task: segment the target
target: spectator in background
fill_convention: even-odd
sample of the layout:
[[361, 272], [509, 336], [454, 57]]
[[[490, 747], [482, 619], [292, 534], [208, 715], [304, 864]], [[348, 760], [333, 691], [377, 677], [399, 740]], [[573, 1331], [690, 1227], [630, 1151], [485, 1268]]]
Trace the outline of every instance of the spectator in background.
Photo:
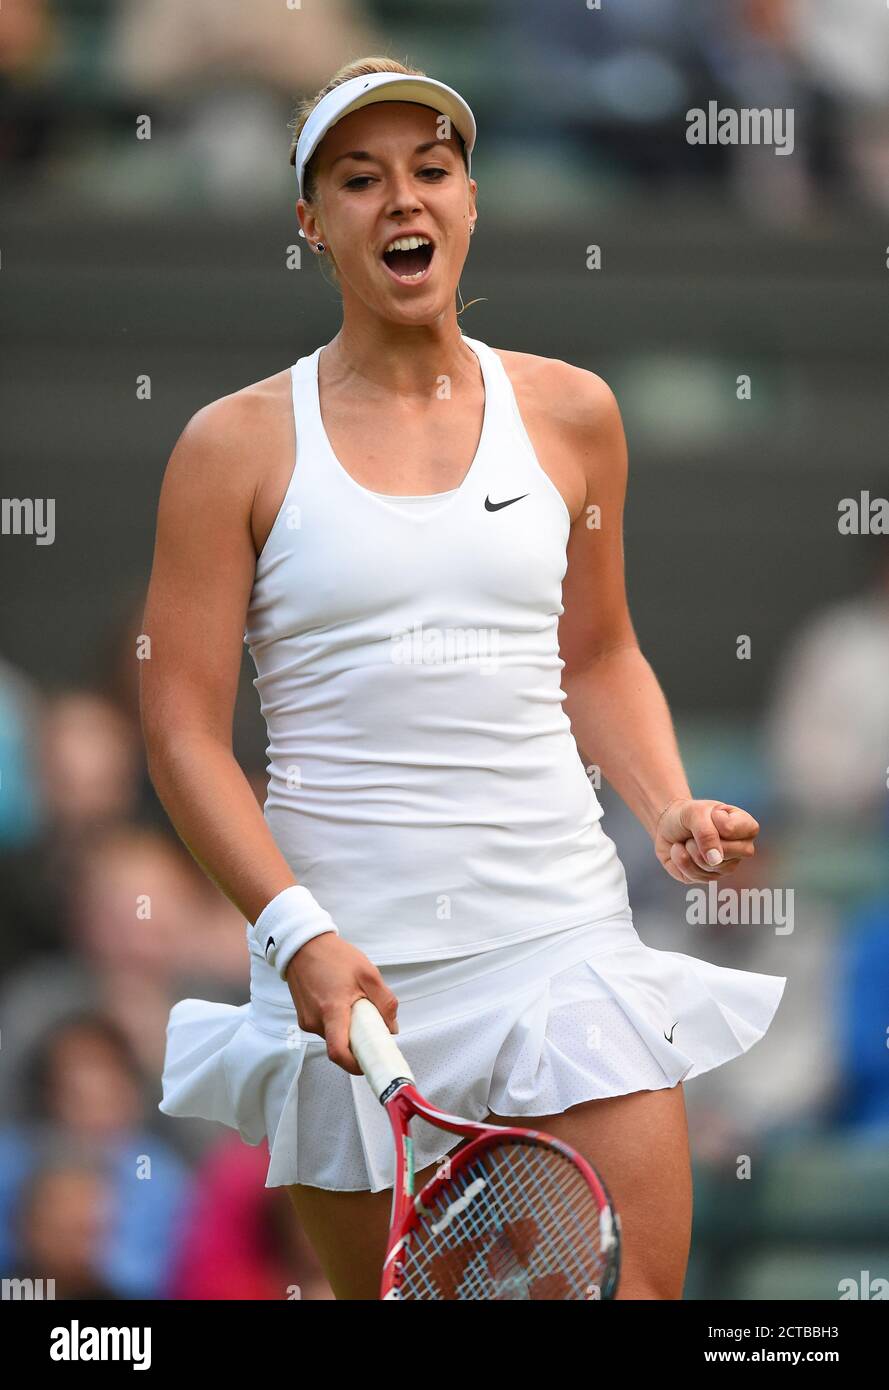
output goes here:
[[[889, 992], [889, 930], [885, 895], [850, 910], [852, 896], [862, 891], [864, 856], [845, 869], [850, 847], [884, 862], [889, 830], [887, 779], [889, 772], [889, 558], [885, 536], [849, 536], [849, 545], [869, 547], [873, 556], [872, 583], [859, 594], [814, 612], [792, 636], [777, 672], [770, 706], [763, 719], [764, 763], [771, 773], [771, 844], [778, 855], [791, 853], [778, 872], [778, 883], [796, 891], [796, 930], [791, 937], [763, 931], [757, 935], [756, 970], [785, 970], [790, 978], [773, 1031], [781, 1066], [756, 1049], [725, 1080], [702, 1076], [689, 1103], [690, 1125], [702, 1155], [727, 1159], [744, 1143], [737, 1116], [756, 1117], [758, 1131], [861, 1129], [889, 1122], [889, 1076], [886, 1033]], [[798, 844], [803, 859], [791, 857]]]
[[[39, 1169], [41, 1151], [49, 1135], [51, 1143], [79, 1153], [104, 1175], [103, 1226], [92, 1256], [94, 1270], [117, 1297], [158, 1298], [167, 1277], [188, 1190], [187, 1168], [162, 1139], [143, 1125], [147, 1089], [135, 1057], [119, 1029], [100, 1015], [82, 1014], [60, 1023], [41, 1039], [29, 1068], [24, 1103], [27, 1117], [0, 1130], [0, 1267], [8, 1269], [26, 1261], [26, 1251], [16, 1247], [15, 1213], [28, 1186], [28, 1174]], [[68, 1202], [93, 1210], [93, 1196], [80, 1184], [68, 1185]], [[73, 1229], [80, 1225], [76, 1212], [65, 1212], [65, 1220]]]
[[732, 0], [718, 8], [706, 3], [701, 14], [704, 48], [715, 85], [709, 96], [732, 108], [793, 110], [793, 155], [778, 157], [770, 146], [737, 144], [726, 149], [730, 186], [736, 206], [745, 215], [761, 222], [798, 225], [812, 212], [816, 196], [811, 172], [821, 153], [812, 147], [820, 135], [820, 122], [815, 120], [816, 108], [804, 71], [793, 49], [789, 0]]
[[[39, 955], [57, 954], [65, 949], [72, 877], [84, 842], [97, 828], [123, 823], [133, 809], [143, 757], [137, 734], [107, 701], [81, 690], [66, 690], [42, 700], [27, 716], [35, 721], [26, 769], [20, 752], [12, 761], [14, 795], [16, 766], [35, 807], [33, 830], [25, 842], [0, 853], [0, 978]], [[3, 738], [12, 737], [6, 725]], [[27, 715], [20, 701], [21, 719]], [[21, 748], [22, 733], [15, 736]]]
[[54, 70], [58, 60], [61, 42], [56, 20], [46, 0], [4, 0], [0, 17], [0, 163], [5, 181], [25, 175], [46, 156], [52, 131], [59, 119], [52, 100]]
[[839, 944], [836, 974], [839, 1023], [839, 1053], [843, 1068], [842, 1084], [837, 1086], [834, 1097], [833, 1120], [840, 1128], [882, 1131], [889, 1142], [889, 965], [889, 898], [888, 894], [869, 901], [853, 914]]
[[113, 38], [109, 48], [109, 60], [124, 81], [140, 90], [173, 91], [210, 79], [213, 83], [231, 76], [248, 76], [275, 87], [291, 99], [295, 90], [320, 84], [343, 60], [344, 50], [372, 48], [376, 37], [362, 0], [326, 0], [323, 5], [288, 5], [286, 0], [255, 0], [247, 7], [239, 0], [194, 0], [185, 8], [176, 0], [121, 0], [117, 7]]
[[77, 845], [97, 826], [123, 823], [133, 808], [141, 756], [134, 731], [109, 701], [85, 691], [67, 691], [48, 699], [40, 740], [40, 768], [43, 797], [51, 830], [56, 840]]
[[312, 1249], [294, 1218], [285, 1189], [264, 1187], [269, 1160], [266, 1143], [250, 1148], [236, 1135], [228, 1135], [215, 1146], [196, 1173], [195, 1198], [186, 1219], [178, 1262], [172, 1272], [167, 1296], [179, 1300], [282, 1300], [286, 1299], [329, 1300], [334, 1297]]
[[54, 1297], [58, 1300], [109, 1300], [118, 1297], [99, 1274], [100, 1251], [105, 1238], [110, 1209], [110, 1186], [100, 1164], [75, 1157], [58, 1156], [46, 1161], [30, 1177], [25, 1186], [18, 1222], [19, 1261], [10, 1271], [10, 1277], [54, 1281]]
[[[701, 76], [700, 40], [702, 16], [684, 0], [623, 0], [594, 10], [575, 0], [547, 0], [546, 4], [517, 5], [501, 0], [494, 7], [494, 20], [515, 59], [510, 67], [516, 75], [506, 132], [520, 136], [523, 148], [543, 145], [542, 157], [562, 161], [567, 143], [590, 169], [658, 179], [685, 171], [708, 173], [713, 159], [691, 159], [682, 135], [684, 110], [693, 105]], [[534, 80], [534, 121], [528, 121], [527, 82]], [[718, 160], [723, 151], [709, 152]]]
[[[773, 772], [776, 804], [803, 825], [820, 820], [845, 823], [848, 828], [859, 826], [870, 836], [883, 824], [887, 829], [887, 777], [889, 773], [889, 545], [883, 536], [871, 538], [876, 549], [874, 583], [862, 594], [832, 604], [808, 617], [790, 644], [779, 669], [765, 730], [768, 760]], [[850, 544], [861, 544], [861, 537], [849, 537]]]
[[8, 977], [0, 995], [0, 1016], [3, 1020], [3, 1047], [0, 1056], [0, 1103], [9, 1102], [22, 1083], [22, 1059], [44, 1032], [75, 1008], [98, 1010], [117, 1023], [147, 1074], [160, 1076], [168, 1011], [179, 996], [202, 992], [211, 981], [233, 1002], [243, 1002], [247, 991], [247, 953], [244, 947], [244, 922], [234, 907], [210, 884], [205, 884], [188, 854], [167, 835], [123, 825], [98, 830], [80, 849], [65, 886], [68, 898], [65, 926], [70, 954], [28, 963]]
[[159, 99], [162, 110], [173, 115], [178, 129], [166, 132], [167, 146], [174, 137], [182, 165], [182, 183], [192, 197], [196, 189], [225, 203], [240, 204], [244, 197], [279, 196], [281, 155], [287, 149], [287, 123], [296, 92], [315, 88], [340, 66], [349, 52], [373, 52], [379, 43], [360, 0], [324, 0], [323, 4], [289, 6], [284, 0], [148, 0], [123, 0], [118, 9], [106, 56], [108, 79], [124, 96]]
[[846, 171], [847, 189], [885, 214], [889, 209], [889, 30], [886, 5], [866, 0], [785, 0], [790, 45], [804, 72], [808, 85], [831, 101], [829, 126], [837, 163]]
[[37, 832], [41, 814], [35, 769], [37, 742], [36, 726], [40, 697], [37, 687], [20, 671], [0, 657], [0, 813], [0, 854], [27, 844]]

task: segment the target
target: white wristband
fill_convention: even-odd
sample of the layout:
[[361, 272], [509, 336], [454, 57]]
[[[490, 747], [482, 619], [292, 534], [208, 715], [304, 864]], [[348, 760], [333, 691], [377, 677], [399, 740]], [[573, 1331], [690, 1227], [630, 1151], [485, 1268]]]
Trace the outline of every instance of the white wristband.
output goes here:
[[305, 886], [293, 885], [282, 891], [268, 903], [250, 929], [251, 936], [260, 953], [283, 980], [294, 954], [307, 942], [316, 936], [331, 931], [338, 934], [338, 930], [328, 912], [324, 910]]

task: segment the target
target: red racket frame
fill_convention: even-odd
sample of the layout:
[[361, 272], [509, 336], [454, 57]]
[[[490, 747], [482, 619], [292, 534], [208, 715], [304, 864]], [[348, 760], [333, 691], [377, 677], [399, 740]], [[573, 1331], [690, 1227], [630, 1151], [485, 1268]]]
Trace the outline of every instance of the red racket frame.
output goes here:
[[[559, 1150], [576, 1165], [592, 1192], [600, 1208], [607, 1207], [611, 1211], [617, 1248], [614, 1260], [614, 1272], [602, 1297], [611, 1298], [617, 1287], [620, 1265], [620, 1220], [603, 1182], [589, 1162], [571, 1146], [542, 1131], [522, 1127], [494, 1126], [466, 1120], [435, 1108], [419, 1092], [411, 1081], [404, 1079], [392, 1083], [391, 1095], [382, 1098], [394, 1135], [398, 1160], [393, 1191], [389, 1236], [382, 1274], [380, 1300], [398, 1300], [402, 1273], [398, 1260], [408, 1235], [421, 1221], [421, 1208], [436, 1197], [440, 1189], [485, 1149], [507, 1138], [519, 1139]], [[414, 1177], [409, 1122], [416, 1115], [440, 1129], [476, 1138], [450, 1158], [448, 1154], [418, 1194], [413, 1191]], [[445, 1172], [438, 1171], [447, 1164]]]

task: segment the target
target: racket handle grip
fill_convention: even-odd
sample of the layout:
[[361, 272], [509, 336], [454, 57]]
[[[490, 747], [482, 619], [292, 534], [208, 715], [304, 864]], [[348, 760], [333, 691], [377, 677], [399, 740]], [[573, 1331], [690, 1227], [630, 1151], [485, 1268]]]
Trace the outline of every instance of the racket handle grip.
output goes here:
[[371, 1001], [366, 998], [356, 1000], [352, 1007], [350, 1030], [350, 1048], [378, 1099], [382, 1096], [394, 1080], [404, 1078], [414, 1082], [414, 1076], [381, 1015]]

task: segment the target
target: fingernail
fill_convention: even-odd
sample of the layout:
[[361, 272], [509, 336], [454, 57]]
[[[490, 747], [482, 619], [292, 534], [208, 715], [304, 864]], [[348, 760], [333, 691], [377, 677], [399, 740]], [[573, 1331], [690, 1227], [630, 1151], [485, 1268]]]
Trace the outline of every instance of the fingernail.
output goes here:
[[706, 860], [709, 865], [714, 866], [720, 864], [723, 860], [723, 854], [719, 849], [715, 848], [707, 852], [706, 856]]

